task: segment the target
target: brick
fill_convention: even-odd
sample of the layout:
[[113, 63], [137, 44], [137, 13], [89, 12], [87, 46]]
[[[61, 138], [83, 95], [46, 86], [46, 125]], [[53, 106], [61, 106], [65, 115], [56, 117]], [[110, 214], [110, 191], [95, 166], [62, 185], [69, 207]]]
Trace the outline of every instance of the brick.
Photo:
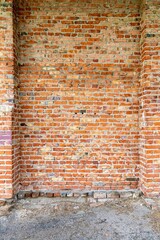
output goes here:
[[31, 197], [34, 198], [38, 198], [40, 194], [39, 194], [38, 190], [37, 192], [32, 192], [32, 193]]
[[94, 196], [95, 200], [96, 198], [101, 199], [105, 199], [107, 196], [106, 192], [105, 192], [97, 191], [99, 192], [94, 192]]
[[32, 197], [32, 191], [25, 191], [25, 197], [28, 198]]
[[120, 198], [129, 198], [133, 197], [133, 192], [129, 191], [123, 191], [121, 192], [120, 193]]
[[107, 198], [111, 198], [115, 199], [120, 198], [120, 193], [116, 191], [112, 191], [107, 193]]
[[51, 192], [47, 192], [46, 195], [46, 197], [51, 198], [55, 195]]
[[61, 196], [59, 192], [55, 192], [54, 195], [54, 197], [60, 197]]

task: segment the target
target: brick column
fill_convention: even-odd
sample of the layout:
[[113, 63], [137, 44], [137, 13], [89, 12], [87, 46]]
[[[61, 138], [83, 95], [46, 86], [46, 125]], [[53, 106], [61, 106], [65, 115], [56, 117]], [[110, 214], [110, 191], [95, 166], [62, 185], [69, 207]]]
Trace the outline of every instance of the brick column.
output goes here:
[[[16, 104], [15, 101], [15, 68], [16, 70], [15, 63], [15, 41], [13, 37], [14, 33], [14, 21], [13, 0], [2, 0], [0, 3], [0, 198], [8, 198], [12, 197], [14, 192], [13, 189], [14, 182], [17, 182], [13, 177], [15, 170], [15, 160], [17, 153], [14, 148], [15, 148], [14, 136], [17, 131], [15, 127], [16, 123], [15, 125], [15, 116], [13, 116], [15, 109]], [[17, 140], [16, 143], [17, 146]]]
[[151, 197], [156, 196], [160, 196], [160, 34], [159, 30], [160, 22], [160, 7], [159, 0], [142, 0], [141, 12], [142, 16], [141, 21], [141, 58], [142, 68], [141, 77], [140, 100], [140, 152], [141, 170], [140, 185], [141, 189], [145, 195]]

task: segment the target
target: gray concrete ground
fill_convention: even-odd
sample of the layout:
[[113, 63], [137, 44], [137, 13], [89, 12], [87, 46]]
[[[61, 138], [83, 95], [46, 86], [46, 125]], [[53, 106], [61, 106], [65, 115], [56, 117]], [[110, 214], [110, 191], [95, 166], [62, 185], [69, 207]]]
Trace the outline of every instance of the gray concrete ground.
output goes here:
[[83, 202], [83, 199], [79, 199], [76, 203], [74, 199], [55, 199], [39, 198], [37, 199], [29, 199], [20, 201], [11, 207], [5, 206], [0, 208], [0, 240], [47, 240], [124, 240], [160, 240], [160, 212], [157, 210], [152, 210], [145, 207], [142, 199], [134, 200], [111, 200], [104, 204], [99, 205], [94, 203], [88, 204]]

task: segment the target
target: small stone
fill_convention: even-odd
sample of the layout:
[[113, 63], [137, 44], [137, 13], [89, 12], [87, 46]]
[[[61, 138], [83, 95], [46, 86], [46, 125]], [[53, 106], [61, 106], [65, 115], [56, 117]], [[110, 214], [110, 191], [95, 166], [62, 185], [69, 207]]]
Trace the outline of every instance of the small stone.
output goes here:
[[6, 205], [0, 208], [0, 216], [4, 216], [8, 215], [11, 210], [13, 207], [13, 205]]
[[24, 191], [20, 191], [17, 195], [18, 199], [24, 199], [25, 197], [25, 192]]
[[6, 201], [4, 200], [0, 200], [0, 206], [4, 206], [6, 203]]
[[52, 207], [56, 210], [60, 209], [59, 208], [58, 204], [56, 204]]
[[108, 201], [107, 197], [106, 199], [98, 199], [98, 202], [103, 203], [108, 202]]

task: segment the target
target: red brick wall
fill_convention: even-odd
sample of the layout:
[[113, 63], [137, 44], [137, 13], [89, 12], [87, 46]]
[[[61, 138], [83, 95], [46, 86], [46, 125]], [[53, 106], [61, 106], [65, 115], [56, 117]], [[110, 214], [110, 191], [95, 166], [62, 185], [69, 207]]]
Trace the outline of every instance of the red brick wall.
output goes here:
[[142, 67], [140, 95], [140, 154], [141, 166], [140, 185], [145, 195], [150, 196], [160, 196], [160, 80], [159, 82], [160, 74], [160, 40], [159, 36], [160, 16], [160, 2], [157, 0], [148, 1], [150, 0], [143, 0], [141, 8], [142, 15], [141, 22], [142, 35], [141, 42], [141, 57]]
[[21, 181], [23, 189], [133, 189], [137, 187], [139, 166], [138, 151], [138, 97], [140, 62], [140, 45], [140, 24], [139, 1], [132, 0], [118, 1], [77, 1], [46, 1], [34, 0], [26, 1], [22, 0], [20, 4], [19, 16], [20, 24], [20, 76], [20, 126], [21, 148]]
[[22, 0], [2, 0], [0, 4], [0, 157], [0, 198], [10, 198], [20, 189], [45, 190], [76, 189], [104, 189], [134, 189], [138, 187], [148, 196], [159, 196], [160, 190], [160, 165], [159, 158], [160, 154], [159, 119], [159, 32], [159, 0], [116, 0], [112, 1], [96, 0], [83, 1], [79, 0], [66, 1], [54, 0]]

